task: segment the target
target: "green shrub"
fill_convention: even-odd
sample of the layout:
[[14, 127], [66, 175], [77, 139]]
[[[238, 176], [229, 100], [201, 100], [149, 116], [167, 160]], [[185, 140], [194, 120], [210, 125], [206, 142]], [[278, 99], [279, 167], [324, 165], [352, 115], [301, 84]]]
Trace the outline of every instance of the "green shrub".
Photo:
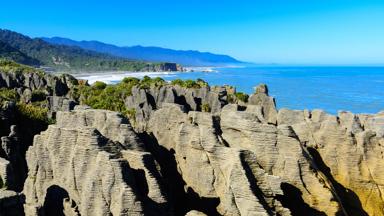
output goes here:
[[121, 81], [124, 83], [129, 84], [127, 83], [131, 83], [135, 84], [135, 85], [140, 83], [140, 79], [133, 77], [126, 77]]
[[184, 86], [182, 87], [189, 88], [200, 88], [200, 86], [196, 81], [189, 79], [184, 81]]
[[171, 85], [177, 85], [183, 87], [184, 85], [184, 81], [180, 79], [176, 79], [171, 81]]
[[106, 88], [107, 86], [107, 84], [103, 82], [99, 81], [96, 81], [96, 82], [92, 84], [92, 87], [97, 90], [102, 90]]
[[171, 81], [171, 85], [177, 85], [186, 88], [199, 88], [208, 86], [208, 83], [201, 79], [197, 79], [197, 81], [189, 79], [187, 80], [176, 79]]
[[249, 95], [242, 92], [236, 92], [235, 95], [238, 100], [244, 102], [248, 102]]
[[43, 108], [38, 106], [34, 106], [33, 104], [27, 104], [19, 102], [18, 104], [17, 102], [17, 110], [20, 115], [28, 119], [35, 121], [45, 122], [48, 123], [48, 119], [47, 116], [48, 110], [47, 108]]
[[6, 101], [17, 101], [19, 100], [19, 96], [16, 91], [15, 89], [1, 88], [0, 91], [0, 100], [1, 102]]
[[154, 85], [156, 87], [161, 87], [165, 85], [166, 83], [167, 82], [163, 79], [159, 77], [157, 77], [151, 80], [153, 81], [151, 82], [153, 86]]
[[129, 119], [134, 121], [136, 117], [136, 109], [132, 108], [134, 109], [129, 109], [124, 112], [126, 113], [123, 113], [125, 116], [129, 118]]
[[145, 89], [149, 89], [151, 84], [151, 78], [148, 76], [144, 76], [142, 80], [141, 79], [139, 86], [141, 87], [139, 88]]
[[211, 112], [211, 109], [209, 104], [205, 103], [204, 104], [203, 103], [201, 107], [203, 112]]
[[22, 74], [23, 73], [35, 73], [39, 75], [40, 76], [44, 76], [45, 74], [45, 72], [41, 70], [35, 69], [35, 68], [24, 65], [19, 64], [13, 61], [0, 59], [0, 71], [8, 73]]
[[167, 82], [163, 79], [159, 77], [153, 78], [153, 79], [148, 76], [144, 76], [142, 80], [140, 81], [139, 86], [142, 89], [148, 89], [152, 86], [159, 87], [164, 86], [166, 83]]
[[197, 82], [197, 84], [201, 87], [207, 87], [208, 85], [208, 83], [202, 79], [198, 78], [196, 82]]

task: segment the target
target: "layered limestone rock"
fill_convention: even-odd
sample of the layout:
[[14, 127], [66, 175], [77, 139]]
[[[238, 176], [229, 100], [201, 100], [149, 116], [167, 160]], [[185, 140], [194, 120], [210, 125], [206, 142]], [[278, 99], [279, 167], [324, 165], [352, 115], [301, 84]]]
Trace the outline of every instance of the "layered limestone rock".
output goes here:
[[383, 148], [384, 138], [382, 132], [384, 128], [384, 115], [380, 113], [376, 115], [357, 115], [347, 112], [340, 112], [338, 116], [329, 115], [322, 111], [316, 110], [311, 112], [305, 111], [301, 111], [279, 110], [278, 123], [281, 124], [290, 123], [297, 134], [301, 142], [306, 145], [309, 152], [316, 161], [318, 167], [328, 179], [328, 183], [334, 188], [337, 200], [338, 199], [344, 213], [350, 215], [384, 215], [384, 203], [382, 194], [384, 179], [382, 163], [383, 159]]
[[0, 188], [5, 188], [19, 192], [22, 190], [27, 173], [27, 167], [25, 159], [25, 153], [27, 149], [32, 143], [33, 137], [35, 133], [45, 129], [44, 126], [39, 123], [29, 121], [26, 117], [21, 115], [18, 111], [15, 102], [8, 101], [0, 103], [0, 177]]
[[155, 112], [149, 124], [151, 127], [149, 130], [157, 140], [159, 144], [170, 151], [174, 151], [175, 159], [180, 173], [188, 188], [196, 193], [201, 197], [208, 198], [219, 198], [220, 202], [216, 210], [216, 214], [227, 215], [268, 215], [273, 214], [290, 215], [289, 210], [283, 207], [275, 196], [284, 194], [280, 188], [281, 178], [267, 174], [257, 163], [255, 156], [252, 152], [236, 148], [229, 148], [218, 133], [217, 123], [213, 115], [209, 113], [195, 112], [184, 113], [180, 106], [172, 104], [167, 104], [161, 109]]
[[251, 95], [248, 101], [249, 106], [250, 105], [257, 105], [261, 107], [261, 111], [263, 114], [268, 123], [276, 124], [276, 120], [277, 112], [274, 98], [269, 96], [268, 93], [268, 87], [264, 84], [260, 84], [262, 85], [257, 86], [253, 95]]
[[70, 88], [77, 84], [77, 80], [73, 76], [66, 74], [59, 76], [53, 76], [48, 74], [32, 73], [12, 73], [4, 72], [0, 71], [0, 88], [4, 88], [15, 89], [22, 93], [27, 90], [29, 91], [38, 90], [42, 90], [42, 89], [46, 90], [48, 94], [59, 96], [65, 96], [68, 92]]
[[[52, 109], [56, 114], [56, 123], [34, 138], [34, 145], [27, 151], [28, 176], [24, 186], [25, 201], [24, 210], [27, 215], [52, 215], [58, 213], [66, 215], [362, 215], [384, 215], [384, 203], [382, 195], [384, 176], [383, 172], [384, 112], [373, 115], [340, 112], [336, 117], [319, 110], [308, 111], [282, 109], [278, 111], [273, 98], [269, 96], [267, 86], [261, 84], [250, 97], [248, 103], [228, 104], [227, 94], [233, 94], [232, 90], [224, 87], [189, 89], [176, 86], [167, 85], [146, 89], [132, 87], [132, 96], [128, 96], [125, 101], [127, 109], [136, 109], [134, 128], [126, 118], [115, 112], [91, 109], [85, 106], [78, 106], [72, 111], [75, 101], [65, 98], [50, 97]], [[11, 160], [7, 158], [18, 139], [16, 128], [12, 128], [13, 122], [3, 119], [7, 133], [2, 133], [2, 149], [0, 161], [0, 174], [8, 184], [15, 177]], [[211, 112], [201, 112], [204, 104], [209, 106]]]
[[[311, 111], [298, 111], [283, 109], [277, 112], [273, 99], [268, 96], [266, 87], [260, 86], [252, 97], [261, 97], [260, 101], [251, 99], [247, 106], [225, 105], [219, 117], [210, 113], [192, 112], [186, 113], [185, 107], [171, 104], [166, 104], [152, 115], [149, 129], [160, 145], [173, 152], [178, 168], [186, 187], [191, 189], [202, 197], [219, 198], [220, 202], [217, 207], [218, 213], [226, 215], [243, 215], [247, 212], [269, 213], [268, 203], [272, 202], [264, 197], [266, 205], [259, 209], [260, 197], [247, 205], [256, 208], [251, 210], [237, 204], [236, 197], [228, 197], [228, 192], [220, 186], [221, 173], [227, 181], [225, 185], [232, 187], [231, 181], [239, 182], [243, 185], [242, 189], [247, 188], [250, 184], [240, 178], [232, 179], [225, 174], [229, 171], [219, 165], [234, 166], [239, 163], [239, 151], [251, 156], [247, 164], [255, 164], [265, 174], [279, 178], [281, 193], [275, 188], [270, 189], [273, 195], [269, 197], [275, 205], [273, 214], [283, 214], [277, 211], [290, 212], [294, 215], [336, 215], [340, 214], [351, 215], [383, 215], [384, 202], [381, 194], [383, 173], [380, 165], [383, 159], [382, 152], [384, 120], [382, 112], [376, 115], [356, 115], [342, 111], [337, 117], [318, 110]], [[241, 194], [246, 196], [248, 201], [253, 199], [242, 190]], [[277, 208], [279, 201], [285, 208]], [[226, 200], [235, 200], [236, 205]], [[259, 182], [261, 178], [257, 176], [255, 182]], [[190, 167], [197, 167], [198, 172]]]
[[[87, 109], [80, 109], [73, 112], [59, 112], [57, 116], [57, 124], [49, 126], [47, 130], [35, 137], [34, 144], [27, 152], [27, 159], [29, 171], [24, 188], [24, 193], [26, 197], [25, 215], [47, 215], [60, 214], [64, 212], [68, 215], [152, 215], [168, 215], [168, 209], [166, 200], [155, 177], [159, 175], [151, 155], [141, 152], [140, 143], [136, 142], [138, 139], [132, 130], [127, 119], [123, 118], [120, 114], [108, 111], [98, 111]], [[148, 189], [138, 187], [146, 181]], [[131, 167], [129, 160], [133, 161]]]
[[10, 135], [1, 137], [0, 156], [0, 180], [2, 183], [0, 187], [3, 186], [9, 189], [19, 191], [22, 189], [23, 182], [26, 177], [27, 169], [23, 155], [22, 144], [20, 143], [20, 139], [18, 134], [16, 125], [12, 125], [10, 128]]
[[238, 111], [236, 105], [225, 106], [221, 115], [221, 125], [222, 135], [230, 147], [245, 149], [253, 152], [256, 156], [256, 161], [267, 173], [281, 177], [285, 183], [293, 186], [300, 190], [304, 201], [312, 207], [329, 215], [335, 215], [339, 209], [339, 205], [334, 199], [333, 192], [324, 181], [316, 167], [315, 162], [297, 137], [295, 133], [289, 125], [280, 124], [276, 126], [262, 122], [258, 117], [261, 114], [252, 110]]
[[188, 111], [201, 111], [203, 105], [207, 106], [212, 113], [219, 113], [221, 109], [227, 102], [226, 97], [227, 93], [225, 88], [216, 88], [211, 91], [209, 86], [200, 88], [185, 88], [178, 86], [165, 85], [161, 87], [155, 87], [153, 86], [149, 89], [143, 89], [137, 86], [132, 87], [132, 96], [128, 96], [125, 101], [126, 108], [136, 110], [136, 129], [141, 132], [146, 130], [148, 122], [152, 113], [156, 110], [161, 108], [164, 103], [173, 103], [181, 105]]

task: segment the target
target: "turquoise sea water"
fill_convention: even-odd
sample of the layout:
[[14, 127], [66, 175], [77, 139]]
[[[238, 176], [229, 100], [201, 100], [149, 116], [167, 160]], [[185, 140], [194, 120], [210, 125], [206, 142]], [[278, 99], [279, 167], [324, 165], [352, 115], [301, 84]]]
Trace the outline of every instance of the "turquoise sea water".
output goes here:
[[[194, 79], [201, 78], [213, 85], [220, 85], [227, 84], [236, 86], [237, 90], [249, 93], [253, 93], [253, 87], [260, 83], [264, 83], [268, 85], [271, 96], [276, 97], [277, 108], [304, 109], [322, 109], [330, 113], [334, 114], [341, 110], [351, 111], [355, 113], [375, 113], [384, 110], [384, 67], [246, 67], [244, 68], [215, 68], [216, 72], [187, 72], [160, 74], [149, 74], [152, 76], [158, 76], [162, 77], [166, 80], [170, 80], [178, 78], [185, 79]], [[119, 80], [109, 79], [109, 81], [115, 82]]]

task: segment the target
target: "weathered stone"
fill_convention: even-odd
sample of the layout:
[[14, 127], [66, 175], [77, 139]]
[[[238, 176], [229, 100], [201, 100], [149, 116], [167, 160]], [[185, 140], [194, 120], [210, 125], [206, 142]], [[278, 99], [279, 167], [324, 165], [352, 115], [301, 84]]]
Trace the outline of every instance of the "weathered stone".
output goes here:
[[[81, 215], [140, 215], [144, 214], [155, 215], [169, 215], [168, 209], [163, 204], [167, 202], [153, 174], [156, 170], [150, 162], [152, 157], [148, 154], [131, 152], [130, 148], [139, 148], [140, 144], [135, 143], [135, 134], [130, 128], [129, 122], [118, 114], [108, 111], [86, 109], [72, 112], [59, 112], [57, 116], [57, 124], [49, 126], [47, 130], [35, 137], [34, 144], [27, 152], [27, 160], [29, 169], [28, 176], [24, 188], [26, 198], [25, 211], [26, 215], [38, 215], [52, 211], [52, 207], [47, 201], [51, 193], [57, 193], [62, 190], [63, 197], [56, 197], [64, 203], [62, 209], [58, 206], [55, 211], [63, 211], [73, 215], [77, 212]], [[149, 194], [138, 187], [139, 181], [148, 182]], [[138, 174], [139, 170], [145, 170], [143, 179]], [[131, 167], [128, 161], [132, 161], [133, 167]]]
[[[184, 113], [180, 107], [174, 105], [170, 105], [155, 112], [152, 117], [150, 123], [151, 127], [150, 130], [156, 138], [159, 144], [170, 150], [175, 150], [175, 159], [183, 179], [190, 188], [202, 197], [219, 198], [220, 202], [216, 211], [223, 215], [267, 215], [279, 212], [283, 215], [290, 215], [289, 210], [285, 209], [274, 197], [283, 193], [280, 188], [281, 181], [279, 177], [268, 175], [264, 170], [260, 168], [252, 152], [240, 150], [236, 148], [227, 147], [222, 138], [217, 132], [215, 118], [210, 113], [194, 112]], [[254, 187], [263, 192], [262, 194], [255, 194]]]
[[277, 120], [277, 112], [274, 98], [269, 96], [268, 95], [268, 90], [266, 86], [262, 84], [256, 88], [256, 90], [255, 94], [251, 95], [248, 100], [248, 104], [253, 105], [258, 105], [262, 107], [262, 111], [265, 119], [270, 123], [272, 124], [276, 124]]

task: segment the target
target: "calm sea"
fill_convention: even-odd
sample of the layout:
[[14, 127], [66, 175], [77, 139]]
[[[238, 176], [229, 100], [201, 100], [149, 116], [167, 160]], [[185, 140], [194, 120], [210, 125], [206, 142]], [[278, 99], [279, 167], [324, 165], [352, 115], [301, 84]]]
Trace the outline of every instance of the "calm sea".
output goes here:
[[355, 113], [375, 113], [384, 110], [384, 67], [247, 67], [243, 68], [214, 68], [212, 72], [199, 72], [161, 73], [129, 73], [106, 75], [85, 75], [78, 77], [88, 79], [91, 81], [99, 80], [114, 83], [119, 81], [125, 76], [133, 76], [141, 77], [145, 75], [162, 77], [166, 80], [170, 80], [178, 78], [185, 79], [195, 79], [200, 78], [206, 81], [211, 85], [222, 85], [226, 84], [236, 86], [237, 90], [248, 93], [253, 93], [255, 87], [260, 83], [264, 83], [268, 85], [271, 96], [275, 96], [278, 108], [303, 109], [322, 109], [330, 113], [334, 114], [341, 110], [351, 111]]

